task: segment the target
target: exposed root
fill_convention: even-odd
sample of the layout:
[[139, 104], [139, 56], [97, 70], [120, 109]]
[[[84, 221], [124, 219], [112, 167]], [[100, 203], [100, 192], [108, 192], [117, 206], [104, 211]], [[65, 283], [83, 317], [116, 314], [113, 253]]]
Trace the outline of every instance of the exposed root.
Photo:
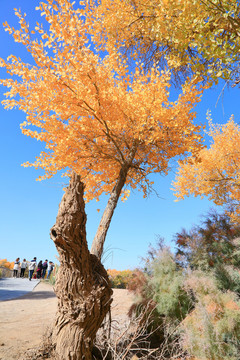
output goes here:
[[46, 331], [42, 337], [42, 343], [39, 347], [27, 350], [24, 354], [19, 360], [35, 360], [44, 359], [55, 360], [55, 346], [52, 342], [52, 328], [48, 327]]

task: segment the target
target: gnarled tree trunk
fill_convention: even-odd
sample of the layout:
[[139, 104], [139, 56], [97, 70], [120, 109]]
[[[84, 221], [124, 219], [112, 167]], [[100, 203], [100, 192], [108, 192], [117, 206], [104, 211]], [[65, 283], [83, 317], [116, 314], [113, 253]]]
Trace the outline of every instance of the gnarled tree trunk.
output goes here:
[[55, 244], [59, 254], [60, 266], [55, 287], [55, 291], [58, 298], [58, 307], [55, 325], [53, 332], [53, 341], [56, 346], [56, 360], [90, 360], [93, 343], [97, 332], [110, 308], [112, 292], [106, 271], [96, 256], [89, 253], [86, 238], [86, 221], [85, 206], [83, 198], [84, 186], [78, 175], [73, 174], [69, 186], [64, 195], [59, 207], [56, 223], [51, 230], [51, 237]]

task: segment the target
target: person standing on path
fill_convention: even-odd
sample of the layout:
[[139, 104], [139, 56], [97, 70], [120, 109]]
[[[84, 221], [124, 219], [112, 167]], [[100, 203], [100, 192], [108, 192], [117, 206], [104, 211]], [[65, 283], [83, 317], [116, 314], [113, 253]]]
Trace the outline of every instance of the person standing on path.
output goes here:
[[46, 278], [45, 277], [46, 271], [48, 267], [48, 260], [46, 259], [42, 265], [42, 279]]
[[25, 271], [27, 267], [27, 264], [26, 259], [23, 259], [22, 263], [21, 264], [21, 270], [20, 277], [23, 278], [24, 278]]
[[40, 279], [42, 274], [42, 261], [43, 260], [39, 261], [37, 269], [37, 278]]
[[31, 281], [34, 271], [36, 267], [36, 257], [34, 257], [29, 264], [29, 280]]
[[19, 267], [20, 263], [20, 259], [19, 257], [15, 260], [13, 270], [13, 277], [16, 278], [17, 278]]
[[49, 261], [48, 267], [48, 271], [47, 278], [48, 280], [53, 270], [54, 266], [54, 265], [52, 261]]

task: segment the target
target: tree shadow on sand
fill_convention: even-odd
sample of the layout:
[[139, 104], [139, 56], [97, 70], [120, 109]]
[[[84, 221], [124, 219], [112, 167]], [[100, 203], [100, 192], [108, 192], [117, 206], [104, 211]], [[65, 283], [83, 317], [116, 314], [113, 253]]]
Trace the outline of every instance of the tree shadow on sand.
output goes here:
[[[28, 292], [13, 290], [15, 291], [11, 291], [11, 294], [8, 294], [5, 299], [3, 297], [2, 301], [6, 301], [23, 300], [34, 300], [54, 298], [56, 297], [55, 293], [52, 291], [40, 291]], [[1, 289], [0, 291], [0, 298], [1, 296]]]

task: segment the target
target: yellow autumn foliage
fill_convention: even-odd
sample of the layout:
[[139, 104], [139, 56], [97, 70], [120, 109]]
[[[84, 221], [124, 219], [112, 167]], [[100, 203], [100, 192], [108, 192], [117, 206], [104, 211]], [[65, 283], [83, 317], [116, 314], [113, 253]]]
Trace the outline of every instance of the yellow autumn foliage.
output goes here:
[[139, 56], [145, 60], [145, 66], [151, 65], [153, 60], [157, 60], [163, 67], [167, 65], [176, 75], [181, 74], [178, 78], [181, 82], [181, 75], [196, 74], [203, 74], [217, 81], [219, 77], [228, 78], [232, 76], [232, 71], [236, 68], [239, 61], [240, 7], [239, 1], [233, 0], [223, 0], [219, 1], [205, 0], [104, 0], [98, 1], [98, 6], [94, 6], [96, 1], [92, 0], [92, 10], [96, 18], [102, 19], [94, 24], [94, 30], [98, 35], [98, 42], [109, 51], [118, 51], [124, 55], [129, 49], [135, 58]]
[[10, 262], [6, 260], [8, 259], [0, 259], [0, 267], [4, 267], [9, 269], [12, 270], [14, 266], [14, 262]]
[[231, 210], [230, 214], [233, 220], [239, 222], [240, 208], [240, 156], [239, 150], [240, 132], [240, 127], [234, 121], [232, 117], [225, 125], [213, 125], [210, 120], [210, 130], [209, 134], [212, 138], [212, 143], [209, 149], [202, 149], [196, 157], [190, 157], [179, 164], [179, 168], [174, 186], [177, 198], [181, 199], [192, 194], [195, 196], [202, 196], [206, 195], [218, 205], [227, 205]]
[[[50, 0], [40, 3], [38, 8], [45, 19], [47, 25], [36, 24], [35, 29], [30, 29], [25, 15], [21, 14], [20, 10], [14, 9], [19, 20], [20, 28], [16, 29], [5, 23], [5, 30], [13, 36], [14, 40], [25, 46], [32, 57], [32, 64], [25, 63], [14, 55], [10, 55], [7, 60], [0, 59], [0, 65], [9, 73], [9, 78], [2, 79], [0, 83], [8, 89], [3, 104], [6, 109], [17, 108], [26, 113], [26, 120], [21, 126], [23, 134], [44, 142], [46, 148], [32, 165], [28, 161], [23, 166], [31, 166], [45, 170], [45, 175], [39, 179], [49, 178], [61, 170], [66, 170], [68, 174], [73, 171], [80, 175], [85, 184], [85, 192], [86, 200], [96, 199], [103, 193], [110, 193], [122, 170], [127, 174], [124, 188], [133, 189], [139, 187], [146, 194], [151, 185], [147, 177], [152, 172], [167, 174], [169, 162], [172, 158], [189, 152], [194, 153], [202, 147], [201, 142], [200, 127], [193, 124], [195, 113], [191, 110], [200, 99], [202, 91], [197, 84], [198, 79], [185, 83], [179, 96], [175, 101], [169, 101], [170, 73], [161, 71], [154, 67], [145, 73], [142, 64], [136, 62], [134, 67], [129, 67], [124, 57], [110, 51], [104, 54], [97, 51], [100, 45], [99, 32], [91, 39], [97, 43], [95, 49], [90, 39], [93, 27], [100, 21], [94, 17], [88, 1], [84, 1], [79, 9], [67, 0], [60, 0], [56, 3]], [[123, 201], [130, 193], [123, 191]]]
[[133, 271], [129, 270], [124, 270], [120, 271], [115, 269], [108, 269], [107, 272], [111, 282], [113, 288], [122, 288], [126, 289], [129, 283], [133, 277], [134, 273]]

